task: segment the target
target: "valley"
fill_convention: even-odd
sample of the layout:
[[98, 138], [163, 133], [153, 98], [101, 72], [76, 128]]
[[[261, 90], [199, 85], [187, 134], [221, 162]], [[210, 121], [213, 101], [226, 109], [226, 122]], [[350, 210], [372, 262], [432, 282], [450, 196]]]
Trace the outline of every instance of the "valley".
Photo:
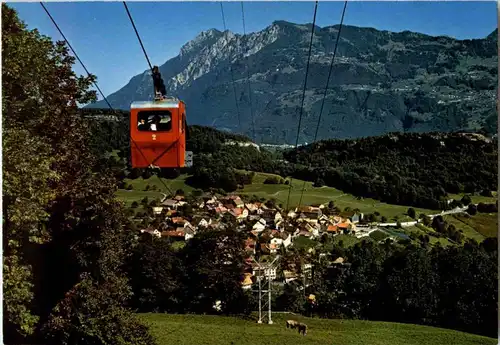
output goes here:
[[[2, 123], [3, 341], [7, 344], [118, 345], [211, 344], [416, 344], [494, 344], [498, 331], [498, 148], [496, 103], [498, 32], [480, 16], [480, 35], [462, 32], [463, 39], [405, 31], [395, 32], [343, 24], [315, 26], [317, 1], [312, 25], [280, 20], [268, 3], [253, 3], [265, 24], [239, 34], [226, 29], [223, 3], [142, 4], [108, 3], [41, 4], [2, 4]], [[162, 152], [175, 159], [149, 159], [161, 167], [138, 168], [136, 157], [133, 144], [152, 156]], [[150, 66], [160, 63], [161, 75], [144, 70], [107, 98], [99, 89], [115, 89], [124, 79], [146, 67], [136, 37]], [[138, 102], [130, 112], [130, 102], [149, 100], [153, 94], [166, 94], [179, 97], [187, 105], [187, 124], [179, 101]], [[460, 25], [471, 19], [474, 8], [464, 2], [445, 6], [464, 6]], [[224, 31], [217, 30], [219, 19], [210, 22], [213, 8], [221, 9]], [[409, 17], [429, 26], [417, 5]], [[69, 41], [74, 45], [99, 78], [89, 72]], [[162, 58], [183, 44], [177, 55], [165, 62]], [[162, 13], [175, 13], [174, 20], [157, 20]], [[332, 60], [332, 78], [325, 92], [327, 71]], [[183, 151], [195, 154], [183, 167]], [[227, 11], [229, 28], [233, 28], [234, 13]], [[321, 123], [318, 119], [322, 101], [326, 101]], [[130, 31], [124, 32], [123, 21], [130, 20]], [[437, 11], [428, 14], [441, 22]]]

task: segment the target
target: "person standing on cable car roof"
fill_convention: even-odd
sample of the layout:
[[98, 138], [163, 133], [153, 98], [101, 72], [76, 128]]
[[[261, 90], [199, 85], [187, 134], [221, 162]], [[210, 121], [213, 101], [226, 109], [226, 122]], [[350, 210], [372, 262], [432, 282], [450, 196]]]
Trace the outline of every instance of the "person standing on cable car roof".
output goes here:
[[158, 67], [159, 66], [154, 66], [152, 72], [153, 81], [154, 85], [155, 93], [160, 93], [164, 98], [166, 95], [166, 89]]

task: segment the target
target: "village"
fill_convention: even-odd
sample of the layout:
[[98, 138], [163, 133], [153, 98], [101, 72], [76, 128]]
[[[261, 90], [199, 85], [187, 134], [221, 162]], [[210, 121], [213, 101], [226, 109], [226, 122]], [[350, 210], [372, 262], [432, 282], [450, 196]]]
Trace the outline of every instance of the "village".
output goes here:
[[[277, 206], [259, 202], [245, 202], [239, 195], [231, 195], [224, 197], [218, 197], [214, 195], [207, 195], [200, 200], [189, 204], [184, 196], [178, 195], [173, 198], [164, 200], [151, 208], [154, 215], [162, 220], [158, 227], [150, 226], [140, 229], [140, 233], [149, 234], [158, 238], [168, 238], [172, 241], [187, 242], [199, 232], [209, 230], [222, 230], [232, 223], [237, 230], [246, 234], [245, 249], [247, 256], [248, 271], [242, 279], [242, 289], [250, 289], [255, 282], [255, 278], [262, 271], [267, 278], [280, 284], [289, 283], [294, 280], [308, 276], [312, 267], [311, 263], [304, 263], [299, 269], [293, 261], [286, 264], [287, 269], [283, 270], [281, 276], [276, 266], [270, 266], [269, 264], [278, 254], [286, 252], [294, 243], [302, 238], [314, 241], [326, 236], [330, 238], [341, 234], [358, 237], [364, 237], [374, 230], [369, 224], [362, 224], [364, 214], [353, 211], [336, 212], [328, 208], [328, 204], [324, 205], [304, 206], [295, 208], [287, 213]], [[260, 254], [267, 259], [268, 264], [259, 263], [254, 259], [258, 248]], [[193, 213], [189, 216], [181, 216], [182, 210], [187, 204], [191, 207]], [[334, 258], [331, 264], [339, 264], [343, 263], [343, 258]], [[310, 247], [309, 252], [314, 250]]]

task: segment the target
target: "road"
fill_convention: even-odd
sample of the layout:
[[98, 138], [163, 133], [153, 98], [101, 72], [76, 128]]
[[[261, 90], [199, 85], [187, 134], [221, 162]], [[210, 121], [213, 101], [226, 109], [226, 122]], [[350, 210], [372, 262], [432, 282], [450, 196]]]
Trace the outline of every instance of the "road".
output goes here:
[[[360, 238], [369, 236], [373, 231], [379, 230], [385, 232], [383, 227], [396, 227], [398, 223], [379, 223], [373, 225], [369, 227], [359, 227], [356, 232], [355, 237]], [[468, 206], [466, 207], [458, 207], [448, 211], [443, 211], [437, 214], [426, 215], [432, 219], [437, 216], [441, 215], [442, 216], [451, 214], [455, 214], [463, 212], [467, 210]], [[401, 222], [401, 227], [406, 227], [413, 226], [420, 222], [421, 220], [416, 221]]]
[[380, 230], [376, 227], [372, 227], [370, 228], [365, 229], [359, 228], [356, 232], [355, 237], [360, 238], [369, 236], [371, 233], [377, 230]]
[[[457, 207], [451, 210], [447, 211], [442, 211], [441, 213], [430, 215], [426, 215], [432, 219], [437, 216], [441, 215], [442, 216], [452, 214], [462, 213], [468, 209], [468, 206], [464, 207]], [[401, 221], [401, 226], [404, 227], [413, 226], [420, 222], [420, 220], [416, 220], [418, 221], [402, 222]], [[392, 223], [381, 223], [377, 224], [377, 226], [382, 227], [390, 227], [397, 226], [396, 222]]]

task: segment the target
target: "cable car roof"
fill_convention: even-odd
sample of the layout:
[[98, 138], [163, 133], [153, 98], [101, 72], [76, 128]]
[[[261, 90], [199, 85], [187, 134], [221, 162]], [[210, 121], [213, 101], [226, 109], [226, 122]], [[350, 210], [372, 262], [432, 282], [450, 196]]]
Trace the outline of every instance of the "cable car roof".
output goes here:
[[176, 98], [167, 98], [167, 99], [155, 101], [136, 101], [131, 103], [131, 109], [157, 108], [179, 108], [180, 100]]

